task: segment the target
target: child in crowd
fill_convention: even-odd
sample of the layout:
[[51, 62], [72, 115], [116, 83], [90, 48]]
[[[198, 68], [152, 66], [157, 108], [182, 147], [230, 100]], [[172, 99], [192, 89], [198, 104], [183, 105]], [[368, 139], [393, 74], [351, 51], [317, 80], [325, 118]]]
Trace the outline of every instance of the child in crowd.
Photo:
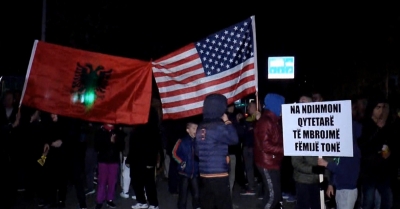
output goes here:
[[174, 160], [179, 164], [178, 169], [179, 174], [181, 175], [180, 179], [179, 188], [178, 209], [186, 209], [188, 191], [189, 186], [192, 194], [192, 205], [194, 209], [199, 209], [199, 197], [198, 174], [198, 159], [195, 158], [195, 152], [194, 154], [195, 146], [195, 137], [197, 129], [197, 124], [193, 123], [187, 123], [186, 130], [188, 134], [183, 138], [178, 140], [175, 145], [172, 152]]
[[117, 181], [120, 161], [120, 152], [122, 152], [124, 148], [124, 133], [118, 128], [113, 125], [109, 124], [104, 124], [96, 134], [95, 139], [95, 147], [98, 154], [98, 183], [97, 202], [96, 209], [102, 208], [104, 202], [106, 201], [107, 206], [111, 208], [115, 208], [116, 206], [113, 201], [115, 195], [115, 189]]

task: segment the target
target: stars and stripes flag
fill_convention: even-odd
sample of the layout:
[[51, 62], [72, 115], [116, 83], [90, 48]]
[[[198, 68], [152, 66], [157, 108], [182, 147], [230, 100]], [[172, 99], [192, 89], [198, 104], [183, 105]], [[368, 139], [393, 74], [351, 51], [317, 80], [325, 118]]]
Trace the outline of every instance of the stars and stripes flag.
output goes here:
[[184, 47], [172, 53], [153, 62], [153, 72], [159, 91], [161, 99], [163, 112], [163, 119], [177, 119], [197, 115], [202, 113], [203, 102], [205, 97], [209, 94], [214, 93], [219, 93], [224, 95], [228, 98], [228, 102], [231, 103], [248, 95], [257, 91], [257, 70], [256, 53], [255, 22], [254, 15], [252, 17], [209, 36], [204, 39]]

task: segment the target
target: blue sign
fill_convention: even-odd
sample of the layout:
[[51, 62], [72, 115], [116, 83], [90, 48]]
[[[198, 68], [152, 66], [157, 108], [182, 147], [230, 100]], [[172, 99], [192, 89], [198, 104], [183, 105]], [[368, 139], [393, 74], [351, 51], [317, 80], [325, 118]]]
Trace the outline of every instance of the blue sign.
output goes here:
[[269, 57], [268, 60], [268, 79], [294, 79], [294, 57]]

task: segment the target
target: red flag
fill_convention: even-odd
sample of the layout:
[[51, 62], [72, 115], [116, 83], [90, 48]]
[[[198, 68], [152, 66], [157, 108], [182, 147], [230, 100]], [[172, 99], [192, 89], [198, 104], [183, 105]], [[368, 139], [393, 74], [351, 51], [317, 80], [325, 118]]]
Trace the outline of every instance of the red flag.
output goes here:
[[32, 52], [29, 64], [21, 101], [22, 104], [28, 106], [44, 111], [64, 116], [83, 119], [90, 121], [117, 124], [142, 124], [147, 122], [148, 118], [152, 89], [152, 76], [151, 63], [144, 61], [113, 56], [80, 50], [47, 43], [43, 42], [35, 41]]

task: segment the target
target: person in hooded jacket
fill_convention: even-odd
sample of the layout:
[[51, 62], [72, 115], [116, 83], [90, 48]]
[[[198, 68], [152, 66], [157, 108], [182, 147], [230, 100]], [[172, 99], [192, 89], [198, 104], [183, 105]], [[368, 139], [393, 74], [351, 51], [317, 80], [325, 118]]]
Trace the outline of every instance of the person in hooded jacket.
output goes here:
[[230, 191], [229, 174], [229, 159], [228, 146], [238, 144], [238, 136], [234, 126], [225, 113], [227, 106], [227, 98], [220, 94], [210, 94], [205, 98], [203, 108], [203, 120], [199, 125], [196, 134], [196, 147], [195, 152], [199, 159], [199, 169], [202, 185], [200, 192], [201, 206], [202, 209], [232, 209], [233, 207]]
[[264, 189], [264, 194], [262, 208], [267, 209], [274, 209], [280, 206], [281, 195], [280, 174], [280, 168], [283, 157], [283, 139], [282, 132], [281, 109], [281, 105], [285, 103], [285, 98], [280, 95], [271, 93], [266, 95], [264, 102], [265, 106], [265, 110], [256, 123], [254, 131], [255, 135], [254, 146], [254, 151], [255, 163], [262, 177]]

